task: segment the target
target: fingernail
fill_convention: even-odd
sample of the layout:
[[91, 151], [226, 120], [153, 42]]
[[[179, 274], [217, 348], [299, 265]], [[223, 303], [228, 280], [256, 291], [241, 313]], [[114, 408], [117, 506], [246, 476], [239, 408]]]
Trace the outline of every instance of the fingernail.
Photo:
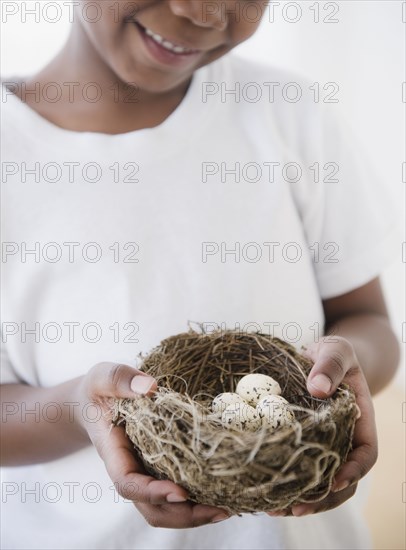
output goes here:
[[292, 512], [293, 516], [299, 517], [302, 516], [307, 515], [311, 513], [311, 510], [305, 505], [299, 505], [292, 508]]
[[212, 519], [211, 522], [211, 523], [215, 523], [223, 521], [229, 518], [231, 516], [221, 513], [223, 514], [219, 514]]
[[281, 511], [267, 512], [267, 516], [268, 515], [272, 517], [282, 517], [287, 515], [287, 511], [285, 510], [283, 510]]
[[188, 499], [180, 495], [173, 493], [170, 494], [168, 494], [166, 498], [167, 502], [171, 503], [186, 502], [187, 500]]
[[147, 394], [152, 387], [154, 382], [153, 378], [152, 378], [148, 376], [144, 376], [136, 375], [132, 380], [130, 386], [132, 391], [133, 391], [138, 394], [142, 395]]
[[341, 491], [345, 489], [350, 486], [350, 481], [346, 480], [344, 481], [343, 481], [334, 486], [333, 490], [331, 491], [335, 493]]
[[331, 381], [326, 375], [322, 374], [318, 374], [310, 381], [310, 385], [314, 388], [326, 394], [330, 392], [332, 385]]

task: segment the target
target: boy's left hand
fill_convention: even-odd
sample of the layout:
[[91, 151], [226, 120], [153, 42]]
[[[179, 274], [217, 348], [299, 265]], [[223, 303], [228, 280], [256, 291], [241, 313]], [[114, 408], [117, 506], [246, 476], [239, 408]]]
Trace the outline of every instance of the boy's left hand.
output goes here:
[[377, 438], [373, 405], [368, 385], [355, 353], [353, 346], [347, 339], [337, 336], [325, 336], [319, 343], [310, 345], [303, 354], [312, 360], [314, 364], [307, 381], [307, 388], [314, 397], [321, 398], [330, 397], [336, 390], [340, 383], [344, 382], [350, 386], [355, 393], [357, 403], [361, 413], [360, 418], [356, 421], [353, 439], [353, 449], [349, 454], [346, 461], [336, 473], [331, 492], [322, 500], [318, 502], [295, 505], [291, 509], [278, 512], [270, 512], [269, 516], [282, 516], [286, 515], [301, 516], [325, 511], [337, 507], [353, 496], [356, 490], [358, 481], [372, 468], [377, 459]]

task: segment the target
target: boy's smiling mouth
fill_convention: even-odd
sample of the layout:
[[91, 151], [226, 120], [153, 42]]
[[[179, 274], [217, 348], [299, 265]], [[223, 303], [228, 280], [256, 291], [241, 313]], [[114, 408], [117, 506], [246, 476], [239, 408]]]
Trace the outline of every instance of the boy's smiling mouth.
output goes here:
[[150, 55], [157, 61], [161, 63], [178, 66], [188, 64], [195, 61], [197, 57], [204, 53], [203, 50], [193, 48], [181, 45], [158, 34], [152, 30], [142, 25], [137, 21], [133, 21], [140, 34], [144, 44]]
[[150, 37], [158, 44], [168, 50], [177, 54], [188, 54], [200, 52], [200, 50], [181, 46], [167, 39], [147, 28], [141, 25], [140, 23], [136, 22], [136, 23], [146, 35]]

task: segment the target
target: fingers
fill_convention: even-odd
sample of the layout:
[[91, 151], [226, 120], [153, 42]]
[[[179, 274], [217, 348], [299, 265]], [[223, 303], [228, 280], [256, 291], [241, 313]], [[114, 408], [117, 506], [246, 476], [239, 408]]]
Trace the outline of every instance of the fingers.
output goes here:
[[340, 469], [336, 475], [333, 487], [333, 491], [337, 491], [347, 486], [357, 483], [370, 470], [377, 460], [378, 452], [378, 444], [373, 405], [363, 373], [361, 372], [349, 376], [349, 383], [355, 391], [356, 399], [361, 412], [360, 418], [356, 421], [352, 443], [353, 449], [349, 454], [345, 463]]
[[[197, 526], [225, 519], [230, 516], [223, 510], [215, 507], [199, 505], [187, 502], [188, 496], [187, 491], [169, 480], [158, 480], [147, 474], [140, 460], [137, 459], [133, 445], [127, 436], [122, 426], [112, 426], [108, 418], [101, 415], [97, 422], [87, 424], [87, 431], [111, 478], [118, 493], [126, 499], [133, 501], [151, 525], [162, 527], [184, 528]], [[111, 363], [101, 363], [92, 368], [86, 377], [87, 396], [94, 402], [104, 405], [111, 398], [133, 398], [137, 395], [151, 395], [158, 387], [155, 379], [127, 365]]]
[[91, 385], [89, 389], [92, 394], [106, 397], [121, 398], [134, 398], [136, 394], [143, 395], [150, 395], [158, 388], [155, 379], [136, 369], [126, 365], [106, 362], [107, 363], [100, 363], [91, 369], [88, 378]]
[[294, 515], [302, 515], [332, 508], [339, 505], [354, 494], [357, 483], [372, 467], [377, 459], [377, 438], [373, 406], [371, 397], [365, 377], [359, 365], [352, 345], [345, 338], [335, 337], [335, 341], [329, 341], [325, 340], [307, 350], [305, 354], [315, 362], [308, 379], [308, 388], [311, 394], [322, 398], [329, 397], [343, 380], [353, 389], [361, 416], [356, 420], [352, 444], [352, 450], [349, 454], [346, 461], [336, 474], [331, 492], [321, 505], [301, 505], [292, 510]]
[[288, 515], [292, 515], [297, 517], [327, 511], [336, 508], [352, 497], [355, 493], [358, 485], [353, 485], [339, 492], [334, 493], [330, 492], [326, 498], [317, 503], [301, 504], [292, 507], [291, 511], [288, 512]]
[[96, 438], [95, 445], [101, 457], [118, 493], [127, 500], [131, 500], [141, 512], [149, 524], [156, 527], [179, 528], [190, 528], [227, 519], [229, 515], [222, 509], [210, 506], [197, 505], [187, 501], [188, 497], [187, 491], [169, 480], [158, 480], [148, 475], [140, 461], [136, 458], [132, 444], [127, 437], [122, 427], [113, 427], [106, 438], [106, 430], [100, 430], [100, 439]]
[[352, 497], [355, 493], [357, 488], [357, 484], [335, 493], [330, 492], [328, 496], [321, 501], [314, 503], [305, 503], [296, 505], [289, 509], [270, 512], [266, 512], [268, 516], [275, 517], [293, 516], [298, 517], [323, 512], [336, 508]]
[[123, 428], [118, 426], [111, 429], [100, 429], [94, 438], [93, 442], [106, 467], [107, 471], [120, 495], [127, 499], [138, 503], [161, 504], [169, 502], [177, 502], [186, 501], [188, 494], [183, 488], [170, 481], [161, 481], [147, 475], [141, 463], [136, 457], [132, 443], [127, 437]]
[[[319, 347], [315, 364], [309, 376], [308, 387], [311, 393], [319, 397], [326, 397], [335, 390], [342, 381], [348, 383], [355, 393], [356, 401], [361, 414], [360, 418], [356, 421], [352, 444], [353, 449], [347, 458], [346, 462], [337, 473], [333, 486], [332, 491], [340, 491], [356, 483], [372, 468], [377, 458], [377, 438], [373, 406], [368, 386], [363, 373], [357, 361], [351, 344], [344, 339], [335, 343], [325, 343]], [[324, 381], [325, 376], [331, 384], [330, 391], [326, 385], [322, 392], [322, 385]]]
[[154, 527], [167, 528], [175, 528], [179, 529], [197, 527], [211, 523], [217, 523], [231, 517], [226, 511], [220, 508], [187, 502], [180, 504], [168, 504], [160, 506], [142, 505], [136, 505], [137, 509], [142, 513], [148, 524]]
[[349, 370], [357, 365], [356, 357], [352, 345], [346, 339], [337, 337], [331, 341], [326, 339], [315, 347], [307, 351], [306, 355], [314, 360], [315, 363], [308, 377], [307, 386], [310, 393], [316, 397], [325, 398], [333, 394]]

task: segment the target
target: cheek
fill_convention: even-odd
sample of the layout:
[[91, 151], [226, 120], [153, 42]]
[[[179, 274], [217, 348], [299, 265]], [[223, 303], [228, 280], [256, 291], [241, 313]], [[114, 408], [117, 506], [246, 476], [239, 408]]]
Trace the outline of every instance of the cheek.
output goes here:
[[89, 15], [90, 11], [85, 10], [87, 3], [82, 1], [82, 5], [78, 7], [76, 15], [85, 34], [100, 56], [104, 58], [113, 48], [118, 36], [120, 27], [122, 26], [113, 11], [110, 10], [111, 7], [110, 2], [106, 2], [104, 5], [99, 2], [92, 3], [98, 7], [98, 15], [97, 19], [92, 19]]
[[81, 0], [80, 4], [77, 8], [78, 12], [77, 15], [85, 32], [93, 45], [103, 59], [109, 59], [113, 56], [116, 57], [120, 51], [128, 51], [128, 37], [132, 35], [128, 32], [131, 25], [128, 21], [134, 17], [135, 13], [140, 10], [151, 2], [151, 0], [137, 0], [137, 2], [130, 2], [127, 0], [98, 0], [89, 2], [89, 0]]
[[243, 42], [253, 36], [260, 25], [260, 21], [253, 22], [241, 20], [239, 23], [232, 24], [230, 31], [231, 40], [233, 45], [233, 47]]
[[104, 13], [102, 18], [96, 23], [87, 22], [82, 20], [82, 25], [89, 41], [97, 52], [98, 55], [103, 62], [114, 70], [120, 72], [131, 64], [131, 52], [134, 40], [134, 33], [130, 23], [120, 20], [116, 20], [113, 13]]
[[230, 14], [229, 24], [231, 28], [230, 36], [231, 36], [233, 44], [238, 44], [250, 38], [257, 30], [265, 16], [266, 11], [270, 3], [262, 0], [258, 1], [249, 0], [248, 2], [239, 2], [234, 16]]

